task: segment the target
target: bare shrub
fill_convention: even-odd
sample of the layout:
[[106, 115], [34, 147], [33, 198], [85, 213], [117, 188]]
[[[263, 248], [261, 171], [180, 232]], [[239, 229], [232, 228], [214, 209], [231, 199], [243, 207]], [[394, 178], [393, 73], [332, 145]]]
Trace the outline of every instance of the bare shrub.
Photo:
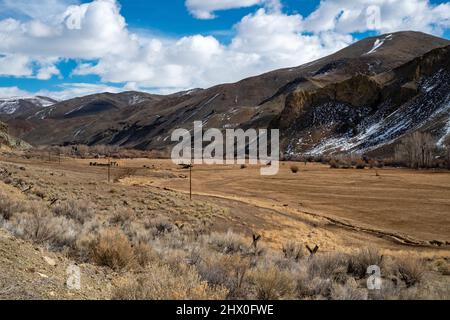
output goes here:
[[119, 270], [130, 267], [134, 261], [133, 249], [129, 240], [119, 229], [106, 229], [101, 232], [97, 238], [91, 245], [91, 259], [97, 264], [103, 266], [107, 266], [115, 270]]
[[348, 273], [349, 273], [360, 279], [366, 277], [368, 267], [375, 265], [381, 267], [383, 262], [383, 256], [379, 251], [379, 250], [375, 248], [370, 247], [361, 249], [355, 254], [349, 257]]
[[38, 244], [48, 244], [56, 248], [72, 247], [79, 232], [77, 225], [64, 217], [54, 217], [46, 208], [35, 202], [32, 202], [24, 211], [19, 214], [14, 215], [6, 225], [6, 228], [11, 232], [18, 237], [26, 240], [30, 240]]
[[271, 300], [288, 299], [292, 297], [295, 289], [294, 280], [290, 273], [285, 271], [280, 270], [274, 266], [267, 267], [260, 267], [251, 271], [250, 278], [255, 288], [256, 294], [256, 298], [260, 300]]
[[424, 261], [415, 258], [407, 257], [400, 257], [402, 258], [397, 258], [396, 263], [396, 270], [400, 279], [405, 283], [407, 287], [411, 287], [422, 282], [423, 281], [426, 269]]
[[103, 226], [98, 220], [94, 219], [84, 224], [82, 229], [76, 240], [75, 245], [76, 250], [73, 251], [72, 254], [82, 261], [87, 262], [90, 260], [92, 253], [91, 254], [93, 244], [97, 241], [97, 238], [101, 230], [103, 230]]
[[297, 297], [301, 299], [328, 299], [331, 297], [332, 289], [333, 282], [329, 279], [323, 279], [319, 277], [310, 278], [310, 276], [305, 272], [301, 273], [297, 276], [296, 283], [296, 289]]
[[214, 250], [226, 254], [234, 254], [241, 253], [245, 250], [245, 246], [244, 241], [240, 236], [234, 233], [230, 229], [226, 234], [216, 233], [212, 233], [209, 237], [208, 242]]
[[87, 220], [91, 220], [94, 215], [94, 211], [90, 204], [85, 201], [71, 199], [67, 201], [60, 203], [56, 206], [53, 209], [54, 214], [58, 216], [63, 216], [77, 221], [83, 225]]
[[118, 300], [186, 300], [190, 299], [195, 300], [224, 300], [227, 294], [227, 290], [221, 287], [211, 288], [206, 281], [202, 281], [193, 268], [188, 267], [184, 268], [182, 272], [174, 272], [169, 267], [160, 265], [152, 265], [148, 273], [136, 279], [132, 279], [115, 289], [113, 293], [113, 299]]
[[110, 219], [110, 223], [114, 225], [123, 225], [126, 223], [134, 220], [136, 216], [134, 211], [130, 209], [124, 208], [119, 208], [121, 209], [116, 209], [113, 213], [111, 218]]
[[331, 253], [320, 255], [315, 255], [309, 262], [307, 270], [310, 278], [314, 278], [319, 277], [323, 279], [329, 279], [336, 282], [345, 283], [348, 278], [347, 274], [348, 270], [348, 259], [346, 255], [338, 253], [331, 254]]
[[351, 277], [344, 285], [340, 284], [333, 284], [331, 291], [331, 300], [368, 300], [368, 293], [367, 289], [359, 288], [355, 280]]
[[19, 202], [12, 200], [4, 194], [0, 192], [0, 217], [4, 219], [5, 220], [10, 220], [15, 213], [20, 211], [23, 210], [23, 207]]
[[294, 165], [293, 164], [290, 168], [291, 172], [295, 174], [299, 172], [299, 170], [300, 170], [298, 166]]
[[144, 226], [148, 229], [151, 229], [155, 237], [161, 236], [167, 233], [171, 233], [174, 229], [174, 225], [165, 217], [158, 217], [156, 218], [151, 220]]
[[158, 256], [151, 246], [145, 243], [139, 243], [133, 247], [133, 252], [135, 257], [135, 261], [137, 262], [139, 266], [144, 267], [148, 265], [152, 262], [157, 260]]
[[[153, 238], [153, 234], [149, 230], [145, 228], [143, 224], [133, 218], [131, 220], [125, 221], [120, 224], [116, 225], [121, 227], [122, 230], [128, 238], [137, 243], [149, 243]], [[112, 221], [117, 223], [117, 220], [112, 218], [113, 220], [109, 222], [111, 223]]]
[[303, 246], [293, 242], [289, 242], [284, 245], [283, 246], [282, 250], [285, 258], [291, 260], [297, 261], [297, 262], [305, 256], [305, 252]]
[[209, 255], [198, 264], [197, 269], [201, 279], [207, 281], [209, 285], [213, 287], [222, 286], [227, 288], [229, 292], [228, 298], [233, 299], [242, 298], [246, 298], [246, 292], [248, 291], [246, 287], [246, 281], [250, 264], [249, 260], [240, 256], [220, 255], [214, 254], [216, 255]]

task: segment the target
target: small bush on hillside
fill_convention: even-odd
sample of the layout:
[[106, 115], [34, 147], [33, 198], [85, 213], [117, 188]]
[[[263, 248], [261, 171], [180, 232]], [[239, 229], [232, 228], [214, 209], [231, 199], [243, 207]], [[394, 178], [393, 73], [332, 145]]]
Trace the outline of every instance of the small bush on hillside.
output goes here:
[[115, 270], [120, 270], [132, 266], [134, 259], [134, 253], [130, 242], [120, 229], [108, 229], [102, 231], [97, 238], [91, 245], [91, 259], [97, 264], [103, 266], [107, 266]]
[[333, 284], [331, 291], [331, 299], [334, 300], [368, 300], [368, 290], [363, 288], [359, 288], [358, 285], [354, 279], [349, 279], [344, 285], [340, 284]]
[[302, 245], [293, 242], [289, 242], [284, 245], [283, 246], [282, 251], [284, 255], [285, 258], [289, 260], [293, 260], [298, 262], [300, 260], [305, 256], [305, 251]]
[[14, 214], [23, 210], [23, 206], [18, 202], [12, 200], [4, 194], [0, 192], [0, 217], [4, 219], [5, 220], [10, 220]]
[[94, 215], [94, 211], [92, 207], [84, 201], [71, 199], [67, 201], [60, 203], [56, 206], [53, 209], [54, 214], [58, 216], [63, 216], [70, 219], [75, 220], [82, 224], [83, 224], [88, 220], [92, 219]]
[[206, 281], [202, 281], [194, 269], [189, 267], [183, 268], [182, 272], [175, 272], [166, 266], [158, 265], [153, 265], [149, 268], [149, 272], [135, 280], [129, 280], [113, 291], [113, 299], [118, 300], [222, 300], [226, 298], [227, 294], [227, 290], [221, 287], [211, 288]]
[[113, 213], [111, 218], [110, 219], [110, 223], [114, 225], [120, 226], [125, 224], [125, 223], [133, 221], [135, 218], [135, 213], [133, 210], [125, 208], [119, 208], [121, 209], [116, 209]]
[[207, 281], [209, 285], [213, 287], [222, 286], [227, 288], [229, 293], [227, 298], [236, 299], [247, 298], [248, 287], [247, 282], [247, 278], [250, 267], [250, 263], [248, 259], [233, 255], [210, 254], [198, 263], [197, 268], [199, 274], [202, 280]]
[[255, 287], [256, 295], [256, 299], [261, 300], [272, 300], [287, 299], [292, 298], [295, 291], [295, 284], [294, 280], [292, 276], [289, 272], [280, 270], [274, 266], [268, 267], [262, 267], [252, 270], [250, 277], [251, 281]]
[[213, 249], [221, 253], [226, 254], [234, 254], [244, 252], [245, 248], [244, 240], [240, 236], [236, 234], [229, 230], [226, 234], [214, 233], [211, 234], [208, 239], [208, 242]]
[[365, 248], [360, 250], [355, 254], [350, 256], [349, 263], [348, 272], [353, 275], [361, 279], [367, 276], [367, 270], [369, 266], [375, 265], [381, 267], [383, 263], [383, 257], [379, 251], [375, 248]]
[[156, 253], [150, 245], [143, 243], [139, 243], [133, 247], [133, 251], [134, 253], [135, 259], [139, 266], [144, 267], [144, 268], [152, 262], [157, 261], [158, 257], [157, 253]]
[[425, 264], [422, 260], [409, 257], [404, 257], [396, 259], [396, 270], [400, 279], [405, 283], [407, 287], [411, 287], [416, 285], [422, 282], [424, 278], [425, 272], [426, 271]]
[[5, 227], [16, 236], [23, 239], [32, 241], [38, 244], [47, 244], [55, 248], [60, 249], [66, 247], [73, 247], [79, 232], [79, 227], [72, 221], [64, 217], [55, 217], [44, 207], [37, 203], [33, 202], [18, 215], [14, 215]]
[[153, 219], [146, 223], [145, 226], [148, 229], [152, 230], [154, 236], [157, 237], [162, 236], [168, 233], [170, 233], [174, 230], [174, 226], [167, 218], [163, 217], [159, 217], [154, 219]]
[[338, 253], [334, 254], [328, 253], [327, 254], [319, 255], [314, 256], [309, 262], [307, 271], [310, 277], [310, 278], [314, 278], [319, 277], [323, 279], [329, 279], [336, 282], [345, 283], [348, 278], [347, 274], [349, 265], [347, 256], [343, 254]]
[[310, 278], [306, 272], [304, 273], [298, 273], [296, 280], [296, 296], [300, 299], [329, 299], [331, 296], [333, 282], [329, 279], [323, 279], [319, 277]]
[[292, 173], [298, 173], [300, 169], [299, 168], [298, 166], [294, 165], [293, 164], [290, 168]]

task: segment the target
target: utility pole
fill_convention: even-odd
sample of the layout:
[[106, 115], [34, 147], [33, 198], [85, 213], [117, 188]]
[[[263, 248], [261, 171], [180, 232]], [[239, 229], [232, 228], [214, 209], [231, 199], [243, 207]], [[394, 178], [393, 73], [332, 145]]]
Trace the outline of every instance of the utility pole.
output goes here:
[[191, 163], [189, 167], [190, 171], [190, 200], [192, 200], [192, 170], [193, 164]]
[[108, 158], [108, 183], [110, 183], [111, 171], [111, 160], [112, 159]]

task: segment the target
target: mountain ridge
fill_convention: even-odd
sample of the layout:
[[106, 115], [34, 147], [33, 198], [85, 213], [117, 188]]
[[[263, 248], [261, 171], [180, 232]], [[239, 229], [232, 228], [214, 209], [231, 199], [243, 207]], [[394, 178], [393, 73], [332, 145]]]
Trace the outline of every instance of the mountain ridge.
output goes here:
[[[401, 109], [409, 110], [405, 104], [433, 94], [444, 95], [449, 91], [447, 74], [450, 68], [446, 62], [450, 41], [421, 33], [413, 32], [399, 32], [364, 39], [331, 55], [301, 66], [276, 70], [233, 83], [219, 85], [206, 89], [196, 89], [164, 96], [135, 92], [126, 92], [118, 94], [104, 93], [62, 101], [36, 113], [31, 110], [6, 119], [14, 134], [34, 144], [111, 144], [142, 149], [168, 150], [171, 146], [170, 132], [177, 128], [192, 129], [192, 121], [202, 121], [205, 128], [256, 128], [279, 127], [282, 132], [282, 149], [287, 155], [341, 152], [343, 149], [322, 147], [336, 140], [357, 144], [353, 140], [376, 125], [375, 121], [386, 121], [391, 114]], [[320, 117], [320, 124], [301, 119], [298, 106], [302, 99], [313, 99], [309, 102], [313, 117]], [[438, 76], [440, 71], [441, 86], [433, 88], [427, 93], [421, 85], [429, 77]], [[344, 152], [366, 152], [370, 143], [364, 141]], [[391, 140], [395, 140], [406, 132], [417, 129], [411, 125], [407, 131], [398, 130]], [[389, 142], [373, 137], [369, 138], [380, 143], [371, 145], [369, 149]], [[432, 100], [434, 104], [445, 104], [446, 97]], [[303, 130], [312, 124], [316, 126], [313, 131]], [[420, 116], [410, 110], [411, 117]], [[443, 128], [431, 129], [435, 134]], [[309, 136], [318, 136], [308, 142]], [[329, 117], [333, 112], [337, 117]], [[323, 126], [321, 133], [316, 131]]]

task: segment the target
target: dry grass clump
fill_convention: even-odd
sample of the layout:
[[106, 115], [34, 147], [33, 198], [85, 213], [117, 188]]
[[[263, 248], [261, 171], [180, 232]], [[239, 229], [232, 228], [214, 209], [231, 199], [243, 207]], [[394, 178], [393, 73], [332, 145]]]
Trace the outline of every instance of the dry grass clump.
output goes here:
[[369, 266], [377, 265], [381, 268], [383, 263], [383, 256], [378, 249], [372, 247], [360, 249], [356, 254], [349, 256], [349, 262], [348, 273], [360, 279], [361, 279], [367, 276], [367, 271]]
[[334, 300], [368, 300], [368, 289], [360, 288], [354, 279], [350, 278], [344, 285], [340, 284], [333, 284], [331, 291], [331, 299]]
[[228, 294], [227, 298], [232, 299], [246, 299], [249, 289], [247, 281], [248, 273], [251, 267], [250, 262], [247, 258], [235, 255], [225, 255], [213, 253], [215, 254], [210, 254], [203, 258], [197, 260], [196, 266], [201, 279], [207, 282], [210, 286], [215, 287], [221, 286], [228, 289]]
[[138, 265], [144, 268], [150, 264], [150, 263], [155, 261], [158, 259], [158, 255], [150, 245], [145, 243], [139, 243], [133, 247], [133, 251], [135, 260]]
[[0, 218], [4, 219], [5, 220], [10, 220], [12, 217], [14, 213], [19, 212], [24, 209], [20, 202], [12, 200], [4, 194], [0, 192]]
[[91, 205], [82, 200], [78, 200], [70, 199], [70, 200], [60, 203], [52, 209], [56, 216], [63, 216], [69, 219], [75, 220], [82, 224], [83, 224], [88, 220], [92, 219], [94, 215], [94, 210]]
[[294, 165], [293, 164], [290, 168], [291, 172], [295, 174], [299, 172], [300, 170], [298, 166]]
[[135, 217], [135, 213], [133, 210], [126, 208], [119, 208], [121, 209], [116, 209], [113, 213], [110, 219], [110, 223], [113, 225], [117, 225], [118, 226], [126, 224], [128, 222], [134, 221]]
[[151, 266], [146, 274], [134, 280], [130, 280], [114, 290], [113, 299], [120, 300], [199, 300], [218, 300], [225, 299], [227, 295], [227, 289], [220, 287], [211, 288], [206, 281], [202, 281], [196, 271], [191, 267], [185, 267], [182, 271], [178, 270], [175, 272], [165, 265], [156, 264]]
[[221, 253], [226, 254], [235, 254], [244, 252], [246, 247], [244, 241], [242, 237], [234, 233], [230, 229], [226, 234], [216, 233], [212, 233], [208, 238], [208, 242], [213, 249]]
[[331, 297], [333, 282], [329, 279], [323, 279], [319, 277], [313, 277], [304, 270], [297, 274], [296, 281], [296, 296], [300, 299], [331, 299]]
[[289, 260], [293, 260], [297, 262], [301, 260], [301, 259], [305, 257], [305, 251], [302, 245], [298, 244], [294, 242], [289, 242], [284, 245], [283, 244], [282, 251], [283, 253], [285, 258]]
[[290, 272], [280, 270], [274, 266], [270, 266], [266, 267], [260, 267], [252, 270], [249, 277], [251, 282], [254, 286], [255, 296], [258, 300], [270, 300], [289, 299], [293, 297], [295, 289], [294, 278]]
[[396, 258], [396, 271], [400, 279], [405, 283], [407, 287], [411, 287], [423, 282], [425, 273], [426, 271], [426, 267], [424, 261], [415, 258], [407, 257]]
[[145, 227], [146, 229], [151, 230], [154, 237], [157, 237], [162, 236], [168, 233], [171, 233], [174, 229], [174, 225], [165, 217], [160, 216], [160, 217], [155, 218], [150, 220], [146, 222]]
[[330, 280], [340, 283], [345, 283], [348, 279], [348, 267], [349, 265], [347, 256], [343, 254], [339, 253], [328, 253], [324, 254], [315, 256], [308, 262], [307, 271], [310, 276], [310, 278], [314, 278], [318, 277], [323, 279]]
[[5, 223], [4, 227], [16, 236], [23, 239], [32, 241], [38, 244], [47, 244], [51, 247], [57, 249], [68, 247], [73, 247], [79, 233], [79, 226], [72, 221], [64, 217], [55, 217], [48, 209], [37, 202], [31, 202], [19, 212], [14, 213], [10, 220]]
[[115, 270], [119, 270], [131, 267], [135, 260], [135, 258], [132, 246], [130, 242], [123, 232], [119, 229], [112, 229], [114, 228], [104, 230], [100, 233], [95, 241], [91, 245], [91, 259], [97, 264], [103, 266], [107, 266]]

